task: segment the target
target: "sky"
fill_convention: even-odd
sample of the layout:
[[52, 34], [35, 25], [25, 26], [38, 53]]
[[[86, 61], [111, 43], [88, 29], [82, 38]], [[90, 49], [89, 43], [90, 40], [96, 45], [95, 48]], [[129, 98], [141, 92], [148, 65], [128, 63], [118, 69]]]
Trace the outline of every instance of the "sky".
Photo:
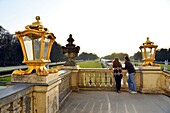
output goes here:
[[36, 21], [35, 18], [36, 16], [40, 16], [43, 26], [49, 29], [56, 37], [56, 42], [64, 46], [68, 43], [67, 40], [71, 33], [75, 41], [76, 46], [80, 46], [80, 53], [84, 52], [97, 54], [100, 57], [104, 56], [109, 55], [115, 52], [118, 53], [128, 53], [130, 56], [139, 51], [139, 46], [146, 41], [146, 38], [149, 37], [154, 44], [158, 45], [158, 49], [163, 48], [170, 48], [170, 0], [0, 0], [0, 25], [7, 29], [10, 33], [15, 34], [16, 31], [21, 31], [25, 30], [25, 26], [31, 24]]

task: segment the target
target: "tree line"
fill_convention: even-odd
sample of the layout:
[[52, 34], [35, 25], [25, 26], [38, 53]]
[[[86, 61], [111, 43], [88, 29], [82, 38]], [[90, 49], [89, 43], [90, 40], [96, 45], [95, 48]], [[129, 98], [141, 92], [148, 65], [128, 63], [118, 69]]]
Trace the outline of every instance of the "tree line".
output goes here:
[[[11, 34], [1, 26], [0, 27], [0, 66], [7, 66], [18, 65], [22, 65], [23, 58], [23, 54], [22, 51], [21, 46], [18, 39], [15, 35]], [[55, 62], [64, 61], [68, 60], [64, 55], [62, 51], [62, 46], [55, 41], [52, 46], [50, 57], [51, 62]], [[162, 49], [164, 48], [157, 50], [156, 55], [156, 61], [163, 61], [167, 60], [170, 61], [170, 48], [168, 49]], [[83, 52], [79, 54], [79, 56], [74, 60], [94, 60], [99, 58], [95, 53], [91, 53]], [[112, 53], [111, 55], [107, 55], [101, 58], [107, 59], [111, 59], [112, 60], [116, 57], [117, 57], [121, 60], [124, 60], [124, 57], [129, 55], [126, 53]], [[142, 60], [142, 55], [140, 51], [138, 51], [138, 52], [134, 54], [133, 59], [136, 60]]]
[[91, 53], [83, 52], [75, 59], [78, 60], [94, 60], [98, 58], [99, 58], [95, 53]]
[[115, 57], [116, 59], [116, 57], [120, 59], [120, 60], [124, 60], [124, 57], [129, 55], [126, 53], [114, 53], [116, 52], [113, 53], [110, 55], [105, 56], [102, 58], [107, 59], [114, 60]]

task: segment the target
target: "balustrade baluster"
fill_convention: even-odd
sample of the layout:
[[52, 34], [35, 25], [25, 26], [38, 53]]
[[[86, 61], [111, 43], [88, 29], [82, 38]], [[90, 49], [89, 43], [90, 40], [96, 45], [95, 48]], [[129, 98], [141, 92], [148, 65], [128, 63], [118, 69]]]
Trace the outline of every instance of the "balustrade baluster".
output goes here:
[[8, 108], [9, 109], [11, 105], [10, 103], [6, 105], [2, 107], [1, 106], [0, 113], [9, 113], [9, 112]]
[[85, 71], [82, 75], [83, 86], [86, 86], [86, 74]]
[[165, 83], [166, 89], [170, 90], [170, 78], [169, 77], [165, 77]]
[[21, 110], [22, 112], [22, 108], [20, 104], [21, 99], [18, 99], [16, 100], [11, 103], [10, 102], [10, 106], [7, 110], [11, 113], [13, 112], [14, 113], [20, 113]]
[[115, 83], [114, 76], [113, 78], [113, 73], [111, 71], [110, 76], [111, 81], [110, 79], [111, 84], [110, 82], [110, 84], [112, 88]]
[[83, 86], [83, 73], [81, 71], [78, 75], [79, 82], [78, 83], [79, 86]]
[[105, 73], [101, 73], [101, 86], [105, 86]]
[[89, 72], [85, 74], [86, 78], [86, 86], [90, 86], [90, 73]]
[[123, 87], [126, 88], [127, 88], [127, 77], [126, 73], [123, 73]]
[[111, 87], [110, 78], [111, 77], [110, 73], [107, 73], [107, 86]]
[[95, 73], [91, 73], [91, 83], [92, 81], [91, 86], [95, 86]]
[[113, 75], [112, 82], [113, 80], [112, 87], [114, 87], [115, 89], [116, 85], [116, 84], [114, 76]]
[[139, 90], [140, 86], [140, 76], [138, 72], [136, 72], [135, 76], [136, 86], [137, 90]]
[[100, 73], [96, 73], [96, 86], [99, 87], [100, 85]]
[[97, 86], [97, 81], [96, 76], [97, 78], [97, 73], [95, 71], [94, 76], [94, 86]]
[[92, 73], [89, 73], [89, 86], [92, 86], [92, 76], [91, 78]]

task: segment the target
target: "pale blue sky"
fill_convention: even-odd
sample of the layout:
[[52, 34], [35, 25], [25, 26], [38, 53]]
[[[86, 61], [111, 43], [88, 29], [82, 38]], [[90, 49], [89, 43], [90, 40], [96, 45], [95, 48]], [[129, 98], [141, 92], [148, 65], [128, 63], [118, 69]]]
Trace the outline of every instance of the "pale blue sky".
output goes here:
[[139, 46], [146, 41], [146, 37], [150, 37], [150, 40], [157, 44], [159, 48], [170, 48], [170, 0], [0, 0], [0, 25], [7, 29], [11, 33], [15, 34], [15, 31], [23, 31], [26, 25], [30, 24], [35, 21], [35, 16], [40, 16], [42, 24], [49, 29], [49, 31], [55, 33], [53, 34], [57, 37], [56, 41], [62, 45], [66, 45], [69, 34], [72, 34], [75, 40], [75, 44], [81, 47], [80, 52], [88, 52], [95, 53], [99, 56], [103, 56], [108, 55], [114, 52], [123, 52], [132, 55], [139, 50]]

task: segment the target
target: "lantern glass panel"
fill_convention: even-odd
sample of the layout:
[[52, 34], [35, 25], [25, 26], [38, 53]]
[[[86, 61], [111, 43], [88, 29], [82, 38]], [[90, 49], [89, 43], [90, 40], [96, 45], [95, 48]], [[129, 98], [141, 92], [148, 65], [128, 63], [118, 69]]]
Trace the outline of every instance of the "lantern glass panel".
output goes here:
[[156, 58], [155, 57], [154, 49], [151, 49], [152, 58]]
[[142, 58], [145, 59], [145, 52], [143, 47], [141, 50], [142, 54]]
[[152, 58], [153, 54], [152, 56], [152, 48], [146, 48], [146, 57], [148, 58]]
[[47, 54], [50, 41], [50, 39], [49, 38], [45, 38], [45, 43], [44, 47], [45, 45], [44, 50], [43, 58], [46, 59]]
[[33, 40], [34, 54], [34, 60], [39, 60], [40, 58], [40, 54], [41, 42], [41, 38], [37, 38], [39, 39], [35, 39]]
[[25, 47], [28, 60], [33, 60], [33, 52], [32, 41], [28, 36], [24, 36], [23, 39], [24, 39], [24, 43]]
[[26, 34], [28, 35], [24, 36], [24, 43], [26, 50], [26, 52], [28, 60], [39, 60], [40, 58], [40, 54], [41, 40], [41, 36], [34, 34], [30, 33], [32, 34]]

